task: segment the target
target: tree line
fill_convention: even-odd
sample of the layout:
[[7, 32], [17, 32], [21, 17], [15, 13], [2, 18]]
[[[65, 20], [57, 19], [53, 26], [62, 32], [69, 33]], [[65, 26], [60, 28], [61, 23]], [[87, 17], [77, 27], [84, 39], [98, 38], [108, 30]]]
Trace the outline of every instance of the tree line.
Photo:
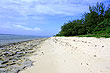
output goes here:
[[57, 34], [55, 35], [58, 36], [74, 36], [81, 35], [94, 34], [99, 35], [110, 34], [110, 5], [107, 6], [107, 7], [102, 3], [100, 3], [96, 2], [98, 3], [94, 6], [89, 6], [89, 13], [84, 13], [82, 18], [80, 19], [75, 20], [71, 21], [67, 22], [69, 23], [64, 23], [63, 27], [62, 25], [61, 27], [61, 31]]

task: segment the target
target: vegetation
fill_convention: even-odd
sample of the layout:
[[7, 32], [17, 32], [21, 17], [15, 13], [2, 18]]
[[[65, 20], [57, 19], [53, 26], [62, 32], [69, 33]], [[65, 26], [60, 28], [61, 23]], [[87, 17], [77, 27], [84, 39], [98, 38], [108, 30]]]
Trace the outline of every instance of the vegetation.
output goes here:
[[85, 13], [83, 16], [83, 18], [79, 20], [80, 19], [76, 20], [70, 21], [69, 22], [64, 24], [61, 28], [61, 31], [57, 34], [55, 35], [58, 36], [85, 36], [83, 35], [90, 37], [88, 36], [99, 37], [110, 37], [110, 5], [107, 6], [109, 7], [104, 7], [106, 6], [102, 3], [97, 3], [96, 6], [89, 6], [89, 11], [90, 11], [89, 13]]

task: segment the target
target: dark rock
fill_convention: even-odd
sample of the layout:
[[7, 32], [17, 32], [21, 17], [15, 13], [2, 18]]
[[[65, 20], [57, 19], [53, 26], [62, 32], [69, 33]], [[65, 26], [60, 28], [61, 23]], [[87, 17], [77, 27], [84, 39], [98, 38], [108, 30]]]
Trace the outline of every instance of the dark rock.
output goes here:
[[10, 61], [4, 61], [0, 64], [5, 64], [9, 62]]
[[93, 56], [96, 57], [96, 55]]

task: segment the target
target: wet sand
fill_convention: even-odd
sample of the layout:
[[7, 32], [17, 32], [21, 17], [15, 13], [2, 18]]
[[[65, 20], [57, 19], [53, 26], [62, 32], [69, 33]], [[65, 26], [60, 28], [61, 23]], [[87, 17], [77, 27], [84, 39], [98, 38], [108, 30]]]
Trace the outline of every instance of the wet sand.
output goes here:
[[88, 37], [90, 38], [84, 37], [51, 37], [38, 46], [38, 48], [35, 53], [36, 54], [32, 56], [31, 55], [30, 60], [34, 61], [33, 66], [29, 67], [30, 68], [25, 69], [19, 73], [110, 73], [110, 38], [107, 39], [103, 38], [94, 38]]

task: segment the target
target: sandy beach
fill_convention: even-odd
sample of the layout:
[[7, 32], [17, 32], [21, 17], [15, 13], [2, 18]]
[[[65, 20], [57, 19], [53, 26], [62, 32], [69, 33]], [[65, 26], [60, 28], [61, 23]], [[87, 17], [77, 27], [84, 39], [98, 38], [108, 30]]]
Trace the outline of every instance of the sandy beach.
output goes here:
[[50, 38], [49, 38], [45, 41], [41, 43], [38, 47], [38, 48], [34, 54], [34, 55], [29, 58], [30, 60], [34, 61], [33, 64], [33, 66], [27, 68], [19, 72], [22, 73], [110, 73], [110, 38], [104, 39], [106, 38], [102, 38], [84, 37], [52, 37]]

